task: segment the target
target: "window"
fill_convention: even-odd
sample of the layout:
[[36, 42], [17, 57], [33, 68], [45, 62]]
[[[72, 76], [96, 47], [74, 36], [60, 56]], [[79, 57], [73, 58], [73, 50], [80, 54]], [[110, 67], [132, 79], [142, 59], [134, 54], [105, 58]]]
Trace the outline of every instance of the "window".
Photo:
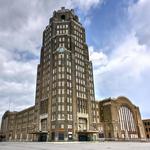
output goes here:
[[58, 120], [62, 119], [61, 118], [61, 115], [59, 113], [58, 115]]
[[64, 111], [64, 105], [62, 105], [62, 111]]
[[64, 81], [62, 81], [62, 86], [64, 86]]
[[68, 125], [68, 129], [72, 129], [72, 125]]
[[48, 100], [47, 99], [45, 100], [40, 102], [40, 114], [42, 114], [47, 113], [48, 109]]
[[52, 125], [52, 129], [55, 129], [55, 125]]
[[58, 111], [62, 110], [61, 109], [60, 105], [58, 105]]
[[42, 131], [46, 131], [47, 129], [47, 119], [42, 119], [41, 122], [41, 129]]
[[67, 111], [69, 111], [69, 106], [67, 106]]
[[59, 80], [58, 85], [59, 86], [61, 86], [61, 82]]
[[58, 64], [61, 65], [61, 60], [60, 61], [59, 59]]
[[62, 21], [65, 21], [65, 15], [62, 15], [61, 18]]
[[59, 88], [58, 90], [58, 94], [61, 94], [61, 90]]
[[62, 67], [62, 72], [64, 72], [64, 67]]
[[64, 128], [64, 124], [61, 124], [61, 128], [63, 129]]
[[62, 103], [64, 103], [64, 97], [62, 97]]
[[119, 110], [119, 119], [121, 130], [127, 130], [128, 132], [131, 131], [136, 131], [136, 127], [135, 122], [133, 115], [133, 114], [129, 108], [125, 106], [121, 106]]
[[64, 91], [66, 90], [62, 89], [62, 94], [64, 94]]
[[72, 111], [72, 106], [70, 106], [70, 111]]
[[59, 132], [59, 137], [58, 135], [59, 140], [64, 140], [64, 133], [63, 132]]

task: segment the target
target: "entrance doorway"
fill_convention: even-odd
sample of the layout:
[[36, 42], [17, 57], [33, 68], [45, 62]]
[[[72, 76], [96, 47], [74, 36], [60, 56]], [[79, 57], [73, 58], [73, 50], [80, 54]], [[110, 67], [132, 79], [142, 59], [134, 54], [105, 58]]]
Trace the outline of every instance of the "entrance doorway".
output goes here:
[[58, 140], [63, 141], [64, 139], [64, 133], [63, 132], [59, 132], [58, 136]]
[[78, 140], [81, 141], [90, 141], [90, 137], [86, 134], [79, 134], [78, 136]]
[[39, 134], [39, 136], [38, 141], [41, 142], [46, 142], [47, 140], [47, 133], [43, 133]]
[[79, 141], [87, 141], [88, 139], [87, 135], [79, 135]]

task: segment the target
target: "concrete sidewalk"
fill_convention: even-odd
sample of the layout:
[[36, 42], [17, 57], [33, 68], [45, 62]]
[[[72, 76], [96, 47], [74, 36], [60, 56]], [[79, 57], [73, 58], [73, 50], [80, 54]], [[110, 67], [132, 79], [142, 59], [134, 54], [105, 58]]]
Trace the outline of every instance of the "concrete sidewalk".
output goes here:
[[90, 142], [73, 142], [75, 143], [69, 142], [70, 143], [66, 142], [67, 143], [61, 142], [53, 142], [55, 143], [47, 142], [11, 142], [1, 142], [0, 145], [0, 150], [109, 150], [107, 149], [114, 150], [150, 150], [150, 143], [142, 142], [94, 142], [96, 143]]

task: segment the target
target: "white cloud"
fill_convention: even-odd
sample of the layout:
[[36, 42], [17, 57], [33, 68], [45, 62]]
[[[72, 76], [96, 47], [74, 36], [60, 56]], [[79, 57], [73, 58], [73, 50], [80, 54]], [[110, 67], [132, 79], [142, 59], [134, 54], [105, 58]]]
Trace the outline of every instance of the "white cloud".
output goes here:
[[89, 49], [90, 60], [93, 62], [95, 68], [96, 67], [100, 67], [107, 64], [108, 62], [108, 60], [107, 55], [106, 55], [102, 52], [101, 51], [99, 52], [94, 50], [94, 47], [90, 46]]
[[[1, 49], [0, 47], [0, 71], [1, 69], [0, 76], [0, 105], [3, 106], [0, 110], [0, 117], [7, 109], [11, 108], [11, 110], [19, 110], [25, 106], [33, 105], [34, 101], [35, 88], [36, 72], [37, 60], [20, 61], [14, 59], [14, 54], [5, 49]], [[11, 104], [10, 102], [11, 100]]]
[[129, 7], [129, 11], [130, 19], [132, 27], [135, 32], [135, 33], [138, 38], [140, 44], [145, 44], [149, 46], [150, 46], [150, 1], [148, 0], [139, 0], [136, 4], [132, 5]]
[[103, 2], [103, 0], [85, 0], [87, 1], [83, 0], [72, 0], [73, 5], [75, 5], [75, 6], [80, 8], [81, 9], [85, 11], [87, 11], [92, 7], [94, 7]]

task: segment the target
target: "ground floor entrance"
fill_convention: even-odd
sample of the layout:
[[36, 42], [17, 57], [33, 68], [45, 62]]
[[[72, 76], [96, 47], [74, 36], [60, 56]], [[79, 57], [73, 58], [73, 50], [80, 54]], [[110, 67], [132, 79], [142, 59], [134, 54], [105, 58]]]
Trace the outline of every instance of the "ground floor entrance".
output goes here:
[[47, 140], [47, 133], [41, 133], [40, 135], [39, 133], [38, 141], [41, 142], [46, 142]]
[[96, 138], [97, 132], [95, 131], [86, 131], [82, 132], [78, 132], [78, 141], [92, 141], [98, 139]]
[[84, 134], [79, 134], [78, 136], [78, 140], [81, 141], [90, 141], [90, 137], [89, 139], [88, 135]]
[[73, 130], [70, 130], [66, 132], [64, 131], [66, 130], [59, 130], [51, 132], [51, 141], [72, 141], [73, 140], [72, 131]]

